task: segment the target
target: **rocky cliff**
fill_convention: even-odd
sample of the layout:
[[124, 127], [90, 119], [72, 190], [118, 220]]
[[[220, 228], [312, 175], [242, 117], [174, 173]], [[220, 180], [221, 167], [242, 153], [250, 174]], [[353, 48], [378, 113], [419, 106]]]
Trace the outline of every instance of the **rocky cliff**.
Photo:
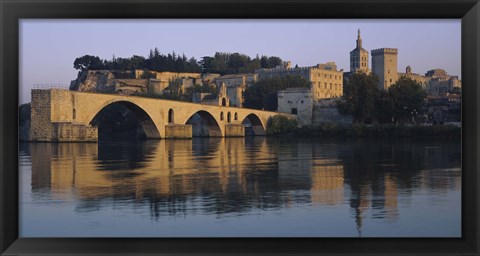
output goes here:
[[73, 90], [89, 92], [111, 92], [115, 91], [115, 76], [113, 72], [102, 70], [90, 70], [84, 71], [79, 73], [77, 79], [73, 80], [70, 85], [70, 90]]

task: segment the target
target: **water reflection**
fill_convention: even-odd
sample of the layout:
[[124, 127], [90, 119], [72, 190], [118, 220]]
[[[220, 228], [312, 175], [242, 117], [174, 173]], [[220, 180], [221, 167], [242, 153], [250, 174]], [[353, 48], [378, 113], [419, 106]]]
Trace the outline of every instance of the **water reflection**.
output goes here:
[[256, 137], [252, 138], [201, 138], [190, 140], [157, 140], [141, 142], [88, 144], [69, 143], [51, 144], [36, 143], [21, 145], [21, 154], [31, 157], [31, 186], [32, 200], [61, 200], [75, 202], [74, 212], [80, 213], [101, 211], [105, 207], [147, 210], [151, 219], [157, 221], [169, 216], [213, 215], [217, 218], [248, 215], [299, 207], [348, 207], [351, 220], [357, 234], [361, 237], [365, 219], [377, 219], [386, 222], [397, 222], [401, 215], [401, 208], [407, 208], [417, 193], [435, 194], [438, 201], [429, 201], [429, 204], [442, 204], [442, 196], [450, 191], [460, 191], [461, 182], [460, 161], [461, 157], [460, 143], [451, 141], [419, 140], [367, 140], [363, 139], [327, 140], [293, 140]]

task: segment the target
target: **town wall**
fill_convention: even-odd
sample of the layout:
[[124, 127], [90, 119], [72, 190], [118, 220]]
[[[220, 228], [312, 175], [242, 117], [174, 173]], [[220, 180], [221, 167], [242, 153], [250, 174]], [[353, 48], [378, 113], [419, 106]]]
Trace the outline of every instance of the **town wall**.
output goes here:
[[350, 116], [345, 116], [339, 113], [335, 103], [331, 102], [333, 103], [323, 104], [315, 104], [313, 107], [313, 126], [318, 126], [325, 123], [347, 124], [351, 124], [353, 120], [354, 119]]

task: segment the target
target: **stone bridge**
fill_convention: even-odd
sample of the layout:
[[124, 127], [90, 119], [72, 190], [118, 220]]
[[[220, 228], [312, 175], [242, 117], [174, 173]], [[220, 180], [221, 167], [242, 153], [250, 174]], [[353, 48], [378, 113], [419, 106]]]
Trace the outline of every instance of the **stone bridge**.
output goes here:
[[[254, 135], [265, 135], [268, 121], [272, 116], [281, 115], [296, 119], [295, 115], [244, 108], [211, 105], [133, 96], [128, 96], [113, 94], [105, 94], [71, 91], [63, 89], [50, 89], [46, 90], [34, 89], [32, 93], [30, 141], [98, 141], [98, 129], [93, 121], [102, 110], [115, 104], [119, 104], [130, 110], [138, 120], [146, 138], [190, 138], [195, 134], [201, 134], [212, 137], [234, 137], [245, 136], [245, 128], [247, 125]], [[198, 127], [192, 120], [194, 116], [202, 122], [202, 127]]]

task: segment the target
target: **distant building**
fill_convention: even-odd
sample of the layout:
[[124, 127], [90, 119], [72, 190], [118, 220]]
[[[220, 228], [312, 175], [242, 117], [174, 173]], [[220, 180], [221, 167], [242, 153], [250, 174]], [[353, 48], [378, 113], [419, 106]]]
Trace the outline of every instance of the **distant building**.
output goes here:
[[278, 107], [277, 111], [280, 112], [294, 114], [298, 116], [299, 125], [303, 126], [312, 124], [312, 117], [313, 105], [312, 94], [309, 88], [289, 88], [285, 90], [278, 91], [277, 95], [278, 99]]
[[362, 72], [368, 73], [370, 72], [368, 62], [369, 55], [368, 51], [363, 48], [362, 45], [362, 41], [360, 33], [360, 29], [358, 29], [358, 33], [356, 43], [356, 48], [351, 51], [350, 54], [350, 73], [354, 74], [353, 73], [361, 71]]
[[220, 87], [219, 93], [216, 95], [209, 93], [197, 93], [193, 95], [193, 102], [196, 103], [211, 105], [220, 106], [230, 106], [230, 99], [227, 93], [227, 88], [225, 84], [222, 84]]
[[439, 68], [427, 71], [424, 76], [418, 74], [412, 73], [412, 70], [410, 66], [407, 66], [405, 73], [399, 73], [399, 77], [406, 77], [411, 79], [417, 82], [426, 90], [427, 94], [432, 96], [445, 95], [455, 90], [455, 89], [459, 90], [461, 87], [461, 82], [458, 78], [458, 76], [449, 76], [445, 70]]
[[254, 84], [257, 80], [257, 74], [230, 74], [215, 78], [215, 82], [218, 88], [223, 84], [225, 84], [227, 88], [227, 94], [230, 99], [230, 105], [237, 107], [242, 107], [244, 102], [243, 95], [246, 88]]
[[406, 68], [406, 72], [404, 73], [398, 73], [399, 77], [405, 77], [413, 80], [420, 84], [422, 86], [425, 90], [428, 83], [430, 80], [429, 78], [416, 73], [413, 73], [412, 70], [411, 66], [407, 66]]
[[288, 62], [284, 65], [280, 65], [271, 69], [260, 69], [255, 71], [258, 75], [258, 79], [271, 78], [278, 76], [297, 75], [304, 78], [310, 82], [312, 97], [313, 100], [317, 100], [325, 98], [332, 98], [341, 97], [343, 94], [343, 70], [338, 71], [335, 62], [328, 62], [324, 64], [319, 64], [313, 67], [301, 67], [291, 68], [290, 63]]
[[372, 72], [377, 75], [379, 80], [377, 86], [380, 90], [381, 89], [387, 90], [391, 86], [397, 82], [398, 78], [397, 63], [398, 49], [394, 48], [382, 48], [378, 49], [371, 50], [372, 60]]

